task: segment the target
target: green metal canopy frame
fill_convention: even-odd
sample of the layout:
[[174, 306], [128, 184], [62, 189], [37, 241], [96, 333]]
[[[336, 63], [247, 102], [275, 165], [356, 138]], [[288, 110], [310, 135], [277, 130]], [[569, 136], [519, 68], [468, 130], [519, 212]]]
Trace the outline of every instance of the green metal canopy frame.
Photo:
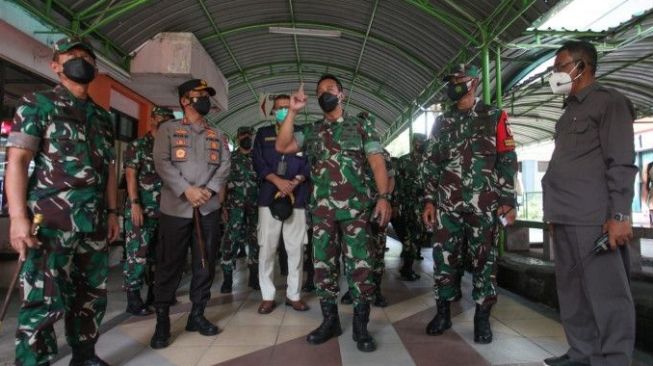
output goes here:
[[[243, 102], [217, 120], [221, 123], [237, 112], [258, 104], [258, 94], [253, 82], [292, 76], [287, 73], [275, 72], [275, 66], [294, 64], [301, 83], [307, 75], [315, 76], [306, 67], [323, 66], [346, 72], [352, 76], [344, 81], [349, 85], [349, 96], [346, 107], [353, 106], [362, 110], [366, 107], [355, 102], [354, 94], [358, 91], [400, 113], [393, 122], [383, 121], [388, 127], [384, 135], [384, 141], [389, 142], [412, 120], [419, 109], [433, 100], [443, 87], [442, 76], [456, 64], [470, 62], [475, 59], [480, 59], [482, 70], [483, 100], [489, 104], [492, 98], [490, 84], [490, 53], [494, 52], [497, 57], [494, 61], [496, 74], [501, 75], [501, 49], [509, 45], [500, 38], [537, 0], [502, 0], [485, 19], [477, 19], [474, 14], [454, 0], [444, 0], [440, 6], [428, 0], [404, 0], [403, 2], [432, 18], [462, 38], [466, 42], [445, 67], [434, 72], [430, 62], [410, 51], [408, 47], [386, 39], [372, 31], [381, 0], [370, 1], [370, 14], [364, 31], [343, 25], [297, 20], [295, 0], [288, 0], [289, 18], [288, 22], [262, 22], [221, 29], [214, 16], [207, 7], [206, 0], [195, 0], [210, 25], [210, 33], [196, 36], [204, 44], [215, 39], [219, 40], [237, 71], [227, 76], [232, 88], [246, 87], [252, 95], [252, 103]], [[244, 32], [264, 29], [272, 26], [304, 27], [337, 30], [351, 37], [361, 39], [361, 45], [355, 65], [336, 65], [303, 60], [296, 34], [292, 38], [295, 60], [253, 66], [241, 64], [226, 37]], [[102, 28], [123, 17], [155, 2], [148, 0], [99, 0], [80, 11], [73, 10], [61, 0], [43, 0], [40, 8], [33, 1], [13, 0], [40, 20], [67, 35], [90, 36], [102, 45], [99, 53], [111, 60], [116, 60], [125, 71], [129, 71], [130, 53], [100, 31]], [[413, 100], [385, 82], [362, 71], [368, 46], [371, 42], [396, 55], [403, 61], [433, 78]], [[501, 77], [497, 77], [495, 103], [502, 105], [502, 92]], [[270, 67], [270, 73], [266, 75], [251, 76], [251, 72], [266, 67]], [[374, 88], [368, 87], [369, 83], [379, 86]], [[304, 115], [307, 120], [309, 112], [305, 111]]]

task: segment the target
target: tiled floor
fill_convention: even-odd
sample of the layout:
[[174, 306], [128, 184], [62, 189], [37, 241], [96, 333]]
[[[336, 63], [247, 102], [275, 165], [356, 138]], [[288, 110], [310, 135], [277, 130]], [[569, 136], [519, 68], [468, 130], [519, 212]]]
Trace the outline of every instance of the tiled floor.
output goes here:
[[[118, 315], [125, 303], [114, 305], [111, 314], [113, 326], [102, 335], [97, 348], [100, 356], [113, 365], [219, 365], [248, 366], [252, 365], [289, 366], [371, 365], [376, 366], [392, 365], [469, 366], [484, 365], [523, 366], [540, 365], [543, 358], [564, 353], [566, 349], [565, 335], [553, 312], [503, 291], [492, 315], [494, 342], [488, 345], [478, 345], [473, 342], [473, 325], [474, 305], [469, 295], [471, 284], [468, 277], [463, 281], [465, 297], [452, 306], [453, 329], [438, 337], [426, 336], [424, 327], [436, 312], [432, 292], [430, 250], [423, 250], [425, 260], [419, 264], [423, 279], [412, 283], [397, 280], [399, 244], [390, 239], [390, 250], [386, 255], [388, 268], [384, 279], [383, 290], [391, 305], [385, 308], [373, 308], [369, 328], [378, 343], [378, 350], [372, 353], [360, 353], [351, 339], [352, 310], [350, 306], [339, 306], [344, 335], [319, 346], [312, 346], [306, 343], [305, 336], [321, 322], [318, 298], [309, 294], [306, 299], [311, 308], [309, 312], [296, 312], [281, 304], [270, 315], [258, 315], [257, 310], [261, 293], [250, 291], [246, 286], [247, 273], [240, 263], [233, 295], [219, 294], [220, 278], [214, 284], [213, 297], [206, 311], [207, 318], [217, 323], [222, 330], [217, 336], [205, 337], [198, 334], [185, 332], [184, 328], [190, 307], [185, 285], [179, 292], [180, 304], [171, 309], [173, 342], [169, 348], [156, 351], [149, 348], [148, 343], [154, 328], [154, 317], [140, 318]], [[10, 339], [5, 335], [0, 341], [2, 360], [10, 360], [4, 352], [10, 350]], [[277, 275], [277, 303], [282, 304], [284, 278]], [[67, 365], [70, 356], [64, 356], [54, 365]], [[115, 292], [112, 297], [121, 295]]]

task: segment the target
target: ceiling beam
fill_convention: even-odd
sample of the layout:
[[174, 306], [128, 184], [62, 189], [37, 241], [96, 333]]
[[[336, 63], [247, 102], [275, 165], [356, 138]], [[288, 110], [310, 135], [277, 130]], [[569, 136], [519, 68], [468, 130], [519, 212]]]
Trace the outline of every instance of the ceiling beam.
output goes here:
[[221, 32], [214, 20], [211, 14], [208, 10], [203, 0], [198, 0], [199, 3], [205, 15], [208, 19], [213, 29], [215, 34], [221, 41], [225, 49], [229, 55], [236, 67], [240, 72], [242, 77], [245, 81], [249, 88], [256, 103], [258, 103], [258, 95], [248, 80], [247, 74], [243, 70], [243, 69], [237, 60], [233, 52], [229, 46], [224, 36]]
[[[379, 45], [387, 51], [391, 50], [398, 53], [404, 58], [425, 71], [430, 74], [432, 73], [432, 65], [406, 49], [390, 41], [378, 36], [369, 35], [368, 41]], [[297, 22], [293, 23], [298, 27], [323, 29], [328, 30], [337, 30], [346, 35], [358, 38], [365, 38], [365, 34], [359, 30], [340, 26], [334, 26], [333, 24], [316, 22], [309, 22], [305, 21], [301, 22]], [[259, 23], [240, 26], [222, 31], [221, 34], [225, 37], [244, 32], [265, 29], [272, 27], [292, 27], [294, 24], [287, 22], [270, 22], [266, 23]], [[214, 34], [198, 37], [202, 42], [218, 37], [215, 33]]]
[[370, 18], [364, 38], [362, 44], [361, 50], [354, 70], [354, 74], [352, 80], [350, 84], [349, 93], [349, 97], [347, 101], [345, 108], [347, 110], [349, 103], [354, 92], [359, 71], [362, 61], [367, 43], [376, 14], [378, 8], [379, 0], [375, 0]]
[[[392, 95], [403, 103], [409, 103], [409, 100], [406, 99], [404, 93], [403, 93], [382, 81], [364, 73], [358, 73], [359, 77], [362, 77], [380, 86], [378, 89], [373, 91], [373, 95], [380, 96], [379, 90], [385, 89], [389, 91]], [[329, 72], [329, 69], [334, 69], [337, 71], [354, 75], [354, 70], [345, 66], [337, 65], [324, 62], [314, 62], [304, 62], [304, 66], [315, 66], [324, 67], [325, 69], [324, 73]], [[274, 74], [274, 67], [293, 66], [295, 62], [291, 61], [283, 61], [274, 63], [255, 65], [244, 70], [248, 74], [252, 74], [254, 70], [266, 68], [270, 69], [270, 75]], [[230, 87], [233, 88], [241, 84], [233, 80], [231, 80], [241, 75], [238, 73], [233, 73], [225, 76], [230, 82]], [[343, 80], [347, 81], [348, 80], [352, 80], [348, 78]]]

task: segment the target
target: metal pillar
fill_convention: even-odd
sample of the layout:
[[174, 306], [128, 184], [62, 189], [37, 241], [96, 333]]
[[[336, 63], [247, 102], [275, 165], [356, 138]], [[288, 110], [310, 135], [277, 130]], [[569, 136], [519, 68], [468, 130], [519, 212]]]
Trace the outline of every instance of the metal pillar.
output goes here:
[[489, 79], [490, 75], [489, 70], [490, 66], [489, 53], [489, 42], [487, 34], [487, 30], [485, 26], [479, 26], [482, 38], [481, 55], [482, 76], [483, 98], [483, 102], [487, 104], [491, 104], [491, 98], [490, 81]]
[[496, 105], [499, 109], [503, 108], [502, 87], [502, 71], [501, 50], [501, 46], [497, 46], [496, 52], [495, 69], [496, 78], [495, 82], [496, 96]]

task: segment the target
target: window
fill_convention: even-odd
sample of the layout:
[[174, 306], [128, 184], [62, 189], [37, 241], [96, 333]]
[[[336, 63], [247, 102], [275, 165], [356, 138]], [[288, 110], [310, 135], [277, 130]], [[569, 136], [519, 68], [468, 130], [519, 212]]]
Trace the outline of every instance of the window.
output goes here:
[[112, 118], [114, 132], [116, 140], [126, 142], [130, 142], [137, 138], [138, 120], [121, 112], [117, 110], [112, 108], [110, 111]]

